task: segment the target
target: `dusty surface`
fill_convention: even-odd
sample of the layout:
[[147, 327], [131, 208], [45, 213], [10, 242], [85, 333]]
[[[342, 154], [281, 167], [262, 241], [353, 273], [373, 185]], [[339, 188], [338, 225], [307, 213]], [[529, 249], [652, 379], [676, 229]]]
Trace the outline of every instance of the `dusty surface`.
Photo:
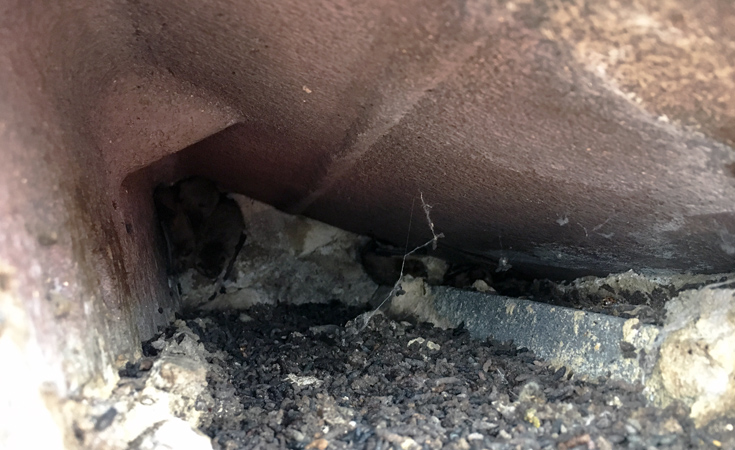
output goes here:
[[194, 428], [209, 423], [211, 407], [214, 403], [207, 381], [219, 373], [216, 367], [209, 364], [207, 359], [216, 355], [205, 350], [194, 333], [181, 321], [177, 321], [155, 338], [145, 343], [141, 352], [146, 356], [134, 363], [129, 362], [119, 372], [121, 379], [109, 399], [84, 398], [67, 402], [64, 411], [72, 422], [73, 434], [76, 440], [71, 447], [112, 450], [117, 449], [149, 449], [184, 448], [200, 450], [212, 449], [209, 440]]
[[706, 423], [713, 418], [731, 413], [735, 408], [735, 318], [735, 293], [732, 289], [732, 283], [721, 283], [698, 291], [687, 291], [667, 304], [667, 323], [663, 330], [663, 339], [657, 371], [664, 392], [673, 397], [681, 399], [691, 405], [692, 415], [697, 424]]
[[[360, 311], [336, 305], [258, 306], [244, 312], [216, 313], [175, 323], [143, 348], [149, 357], [128, 367], [120, 387], [139, 396], [151, 387], [160, 360], [187, 349], [199, 363], [187, 373], [206, 373], [206, 381], [193, 389], [202, 389], [197, 397], [189, 397], [175, 415], [190, 420], [198, 420], [201, 431], [211, 437], [214, 449], [265, 448], [316, 449], [364, 448], [375, 449], [453, 448], [458, 449], [554, 449], [735, 448], [732, 420], [719, 420], [705, 429], [695, 429], [686, 406], [677, 403], [662, 410], [647, 406], [639, 387], [603, 380], [585, 381], [553, 369], [526, 350], [494, 341], [472, 341], [464, 330], [441, 330], [428, 325], [394, 321], [378, 313], [365, 325], [365, 314], [351, 320]], [[105, 424], [105, 408], [100, 407], [83, 437], [93, 439], [99, 428], [124, 423], [125, 411]], [[193, 388], [157, 383], [161, 387], [178, 395]]]
[[286, 214], [270, 206], [239, 195], [231, 195], [239, 205], [246, 225], [245, 232], [247, 239], [238, 253], [230, 275], [225, 279], [220, 278], [215, 282], [193, 269], [186, 271], [177, 278], [185, 308], [224, 309], [239, 309], [262, 303], [271, 304], [286, 302], [294, 304], [327, 302], [335, 300], [352, 305], [368, 304], [377, 286], [364, 271], [357, 255], [368, 239], [311, 219]]
[[[0, 49], [0, 150], [5, 163], [0, 181], [0, 263], [12, 269], [18, 285], [12, 290], [31, 325], [37, 386], [60, 397], [76, 396], [96, 385], [102, 394], [115, 383], [116, 365], [134, 357], [138, 341], [151, 337], [182, 306], [167, 287], [163, 258], [156, 250], [151, 195], [154, 185], [192, 175], [208, 176], [234, 191], [364, 234], [404, 243], [414, 199], [423, 191], [452, 250], [520, 267], [599, 274], [638, 268], [714, 272], [731, 269], [735, 245], [733, 149], [665, 120], [669, 117], [700, 125], [707, 135], [726, 144], [732, 136], [732, 5], [725, 0], [665, 1], [659, 9], [632, 1], [614, 5], [538, 2], [531, 7], [512, 2], [460, 1], [323, 1], [315, 4], [285, 0], [256, 4], [219, 0], [170, 2], [109, 0], [96, 3], [78, 0], [59, 8], [37, 0], [3, 4], [1, 34], [9, 44]], [[588, 68], [598, 53], [608, 67], [607, 77]], [[426, 237], [415, 231], [410, 239], [421, 242]], [[579, 58], [578, 47], [594, 57]], [[281, 273], [283, 281], [301, 274]]]
[[[235, 257], [226, 276], [209, 277], [195, 264], [180, 277], [179, 287], [188, 310], [213, 311], [242, 311], [258, 304], [300, 304], [321, 303], [384, 306], [393, 318], [432, 323], [444, 329], [464, 323], [475, 338], [514, 339], [550, 361], [551, 365], [590, 376], [606, 376], [616, 380], [645, 383], [651, 400], [664, 404], [677, 400], [692, 408], [692, 417], [701, 425], [728, 413], [732, 395], [726, 381], [732, 371], [732, 361], [726, 357], [712, 357], [703, 349], [704, 358], [696, 359], [679, 349], [694, 347], [728, 348], [727, 327], [721, 327], [719, 334], [686, 333], [686, 346], [678, 343], [674, 330], [660, 335], [662, 325], [680, 322], [675, 331], [686, 326], [697, 330], [699, 317], [716, 308], [698, 297], [704, 286], [716, 281], [727, 281], [728, 275], [699, 275], [645, 276], [632, 271], [601, 277], [586, 277], [567, 282], [516, 279], [507, 266], [494, 267], [450, 264], [420, 251], [403, 260], [403, 252], [313, 220], [288, 215], [242, 196], [235, 195], [247, 223], [247, 243]], [[504, 294], [510, 297], [474, 297], [474, 306], [453, 295], [463, 296], [458, 291], [431, 285], [449, 284], [467, 289]], [[676, 297], [680, 309], [694, 308], [701, 301], [704, 311], [665, 321], [666, 304]], [[661, 346], [671, 364], [665, 364], [652, 376]], [[587, 312], [601, 313], [628, 320], [588, 317]], [[438, 309], [433, 291], [444, 293]], [[552, 308], [545, 308], [526, 299], [550, 303]], [[172, 254], [178, 254], [181, 247], [174, 244]], [[379, 291], [374, 282], [384, 284]], [[556, 308], [557, 304], [575, 309]], [[407, 273], [396, 283], [402, 272]]]
[[[661, 121], [674, 119], [701, 129], [731, 144], [735, 143], [735, 103], [731, 94], [735, 88], [734, 45], [735, 6], [731, 2], [659, 1], [638, 0], [604, 3], [582, 0], [568, 2], [549, 2], [547, 16], [537, 18], [545, 35], [551, 39], [560, 39], [570, 44], [576, 57], [594, 73], [620, 90], [622, 94], [660, 116]], [[520, 1], [525, 14], [532, 15], [540, 10]]]
[[[646, 324], [663, 325], [666, 313], [665, 304], [685, 291], [697, 290], [713, 283], [721, 283], [735, 278], [735, 274], [727, 273], [705, 275], [700, 274], [647, 275], [631, 270], [600, 277], [589, 276], [565, 281], [521, 277], [507, 264], [479, 264], [465, 263], [451, 264], [435, 257], [423, 254], [412, 255], [403, 263], [401, 249], [391, 248], [370, 243], [361, 256], [365, 270], [376, 282], [384, 286], [392, 286], [403, 274], [417, 278], [421, 277], [430, 285], [442, 285], [508, 296], [625, 318], [635, 318]], [[439, 324], [436, 320], [426, 316], [425, 320]], [[399, 300], [404, 303], [409, 299], [405, 297]]]
[[675, 399], [691, 407], [691, 416], [699, 426], [708, 424], [712, 419], [729, 415], [735, 404], [735, 386], [732, 381], [735, 371], [733, 309], [733, 275], [680, 275], [664, 277], [644, 276], [630, 271], [601, 278], [590, 277], [559, 283], [543, 280], [528, 281], [507, 279], [488, 285], [480, 278], [472, 284], [473, 289], [516, 295], [512, 297], [467, 292], [429, 285], [420, 278], [405, 275], [399, 284], [401, 293], [387, 296], [390, 313], [401, 317], [412, 316], [442, 327], [464, 324], [474, 338], [512, 339], [536, 352], [557, 366], [563, 365], [575, 372], [646, 384], [648, 398], [661, 406]]
[[665, 306], [667, 302], [686, 291], [699, 289], [709, 284], [733, 279], [733, 274], [693, 275], [689, 274], [662, 276], [647, 276], [631, 271], [613, 274], [603, 277], [584, 277], [569, 281], [558, 282], [547, 280], [500, 279], [490, 285], [497, 293], [514, 297], [526, 298], [541, 302], [627, 318], [636, 318], [647, 324], [663, 325], [666, 313]]

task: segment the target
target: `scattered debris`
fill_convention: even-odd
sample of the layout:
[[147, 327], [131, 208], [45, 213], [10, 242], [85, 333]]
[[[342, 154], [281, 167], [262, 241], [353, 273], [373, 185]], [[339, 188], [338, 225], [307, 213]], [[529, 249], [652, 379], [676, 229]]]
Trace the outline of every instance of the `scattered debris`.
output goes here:
[[730, 278], [732, 274], [694, 275], [688, 274], [661, 276], [646, 276], [631, 270], [623, 273], [611, 274], [606, 277], [584, 277], [568, 282], [554, 282], [547, 280], [522, 281], [511, 279], [493, 286], [501, 294], [516, 297], [524, 297], [546, 303], [627, 318], [636, 318], [645, 324], [663, 325], [665, 314], [664, 304], [684, 291], [698, 289], [710, 284], [725, 281]]
[[286, 376], [285, 380], [290, 382], [295, 385], [299, 387], [304, 387], [312, 385], [320, 386], [323, 382], [323, 381], [313, 376], [309, 376], [301, 377], [291, 373]]
[[[177, 448], [212, 449], [211, 442], [198, 428], [210, 424], [216, 412], [237, 415], [243, 410], [237, 401], [224, 402], [211, 396], [213, 384], [225, 390], [228, 382], [225, 372], [209, 362], [225, 355], [221, 353], [211, 353], [206, 350], [195, 333], [182, 321], [177, 321], [157, 338], [148, 343], [148, 348], [156, 349], [156, 356], [150, 355], [138, 362], [127, 364], [125, 369], [121, 371], [122, 378], [110, 398], [67, 403], [70, 418], [74, 416], [74, 434], [82, 448], [108, 450]], [[197, 322], [192, 321], [192, 326], [198, 327]]]
[[[468, 333], [392, 320], [382, 314], [376, 314], [365, 328], [354, 319], [361, 311], [338, 305], [328, 309], [320, 305], [284, 305], [275, 307], [262, 305], [248, 311], [253, 320], [243, 325], [236, 313], [219, 313], [206, 317], [206, 327], [196, 329], [208, 350], [227, 352], [214, 363], [229, 374], [226, 392], [212, 392], [212, 398], [234, 398], [244, 409], [235, 417], [221, 417], [202, 429], [213, 439], [214, 449], [283, 447], [290, 448], [366, 449], [381, 448], [479, 448], [502, 449], [529, 448], [643, 448], [661, 446], [681, 450], [720, 441], [723, 447], [735, 445], [735, 433], [723, 427], [695, 429], [687, 407], [679, 401], [662, 410], [647, 405], [642, 387], [609, 380], [585, 381], [540, 361], [532, 352], [490, 340], [472, 340]], [[308, 330], [325, 326], [336, 326], [330, 336]], [[299, 385], [292, 379], [318, 379], [324, 382]], [[436, 343], [440, 348], [430, 351], [426, 343]], [[252, 350], [245, 354], [239, 349], [245, 345]]]
[[[143, 346], [143, 358], [120, 367], [121, 380], [111, 397], [67, 404], [79, 445], [91, 449], [193, 448], [197, 449], [300, 448], [309, 450], [399, 448], [573, 449], [735, 447], [735, 432], [729, 414], [735, 408], [732, 295], [729, 285], [702, 287], [719, 276], [650, 278], [632, 272], [565, 283], [513, 280], [508, 260], [495, 267], [453, 266], [420, 252], [439, 240], [430, 217], [430, 206], [421, 201], [433, 238], [413, 251], [392, 253], [374, 243], [363, 252], [368, 240], [307, 219], [289, 216], [240, 196], [226, 197], [205, 180], [193, 178], [157, 191], [156, 200], [188, 313]], [[471, 339], [472, 316], [458, 324], [439, 313], [437, 294], [447, 289], [436, 284], [453, 284], [483, 292], [512, 293], [558, 305], [567, 303], [627, 318], [614, 348], [622, 361], [647, 361], [648, 342], [656, 339], [663, 355], [649, 389], [603, 376], [590, 380], [571, 365], [549, 363], [527, 348], [493, 339]], [[380, 291], [357, 261], [361, 250], [364, 265], [385, 266], [374, 279], [387, 285]], [[513, 315], [536, 314], [535, 305], [518, 299], [507, 306]], [[567, 327], [576, 334], [585, 332], [579, 320], [584, 311], [573, 311]], [[390, 299], [385, 312], [367, 309], [372, 296], [381, 304]], [[662, 325], [667, 312], [662, 335], [643, 335], [651, 324]], [[234, 217], [235, 226], [224, 231], [211, 228]], [[661, 397], [667, 402], [663, 410], [650, 405], [650, 399]], [[589, 337], [589, 351], [601, 351], [604, 346]], [[215, 278], [220, 279], [214, 300], [209, 296]], [[246, 222], [249, 240], [237, 242], [242, 235]]]
[[398, 322], [378, 313], [364, 327], [358, 317], [365, 310], [335, 303], [326, 308], [323, 304], [253, 306], [247, 311], [248, 321], [241, 321], [241, 311], [197, 313], [175, 323], [143, 347], [150, 349], [141, 361], [132, 363], [110, 399], [86, 405], [75, 424], [80, 444], [89, 449], [158, 448], [246, 449], [265, 448], [355, 449], [392, 448], [590, 449], [665, 447], [678, 450], [711, 444], [731, 449], [735, 442], [732, 423], [720, 420], [696, 430], [687, 405], [674, 399], [665, 410], [649, 406], [642, 387], [608, 379], [586, 380], [540, 360], [533, 352], [491, 339], [474, 340], [465, 329], [443, 329], [424, 323]]

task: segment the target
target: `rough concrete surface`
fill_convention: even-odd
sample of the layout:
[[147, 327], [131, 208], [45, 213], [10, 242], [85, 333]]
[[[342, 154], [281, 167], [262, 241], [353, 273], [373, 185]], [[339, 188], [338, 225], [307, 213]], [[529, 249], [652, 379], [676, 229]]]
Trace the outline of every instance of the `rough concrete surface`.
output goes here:
[[[361, 310], [333, 303], [326, 311], [322, 304], [260, 305], [247, 309], [247, 323], [240, 311], [197, 312], [167, 327], [155, 339], [144, 344], [147, 356], [121, 370], [121, 382], [110, 400], [99, 402], [76, 416], [76, 437], [90, 448], [192, 448], [243, 449], [299, 448], [312, 449], [488, 449], [657, 448], [673, 449], [731, 447], [735, 444], [732, 420], [695, 430], [686, 405], [675, 402], [663, 410], [648, 406], [641, 386], [608, 379], [591, 380], [549, 363], [531, 351], [492, 339], [471, 339], [468, 330], [436, 328], [426, 324], [390, 320], [384, 313], [355, 315]], [[140, 426], [140, 417], [148, 417], [154, 425], [147, 428]], [[193, 431], [193, 422], [212, 442]], [[125, 433], [137, 437], [127, 442]]]
[[712, 285], [700, 290], [687, 291], [667, 304], [667, 322], [662, 332], [663, 340], [656, 370], [657, 380], [662, 387], [662, 395], [685, 401], [691, 406], [691, 414], [697, 424], [704, 424], [719, 416], [730, 414], [735, 410], [735, 339], [735, 292], [729, 284]]
[[[685, 438], [701, 444], [720, 441], [710, 436], [731, 436], [727, 428], [732, 408], [731, 364], [732, 326], [729, 322], [732, 292], [729, 284], [695, 286], [709, 277], [646, 277], [630, 273], [571, 281], [581, 296], [596, 296], [601, 286], [607, 286], [622, 299], [670, 285], [684, 291], [666, 304], [668, 313], [664, 329], [634, 318], [617, 317], [527, 300], [427, 284], [425, 280], [406, 275], [395, 284], [377, 290], [359, 264], [357, 251], [365, 239], [309, 219], [291, 216], [237, 195], [254, 245], [242, 252], [230, 283], [200, 277], [197, 289], [184, 283], [182, 300], [189, 311], [189, 320], [176, 322], [142, 347], [143, 358], [125, 363], [120, 372], [123, 380], [107, 400], [92, 396], [64, 403], [77, 444], [85, 448], [177, 448], [183, 444], [212, 449], [210, 441], [195, 430], [205, 430], [221, 448], [255, 448], [272, 438], [274, 431], [289, 428], [291, 423], [272, 401], [261, 406], [242, 406], [265, 399], [283, 380], [300, 392], [335, 384], [328, 376], [313, 377], [307, 363], [304, 374], [295, 374], [296, 365], [279, 374], [279, 381], [249, 385], [245, 379], [237, 381], [250, 366], [246, 355], [258, 355], [262, 344], [234, 337], [253, 327], [280, 347], [282, 338], [287, 340], [283, 352], [291, 348], [288, 339], [304, 339], [302, 332], [287, 333], [291, 325], [278, 322], [293, 312], [295, 321], [305, 319], [300, 311], [325, 311], [320, 315], [340, 317], [337, 310], [366, 305], [371, 294], [373, 308], [387, 300], [388, 314], [396, 319], [431, 323], [449, 331], [430, 333], [444, 340], [440, 345], [424, 331], [405, 342], [409, 350], [434, 354], [466, 332], [475, 346], [494, 345], [499, 355], [524, 355], [539, 360], [512, 376], [520, 383], [538, 371], [553, 384], [543, 388], [525, 383], [514, 402], [491, 403], [505, 421], [528, 423], [539, 429], [529, 435], [524, 427], [464, 430], [465, 440], [486, 440], [498, 449], [521, 440], [533, 448], [548, 448], [553, 442], [572, 443], [593, 423], [591, 442], [655, 442], [666, 446]], [[312, 438], [297, 430], [285, 432], [283, 439], [307, 443], [327, 439], [337, 448], [362, 448], [362, 441], [339, 441], [361, 427], [371, 428], [370, 422], [357, 426], [327, 418], [328, 430]], [[544, 402], [530, 409], [523, 399], [562, 395], [583, 394], [591, 389], [611, 392], [579, 412], [565, 403]], [[380, 311], [372, 310], [353, 319], [355, 335], [376, 331], [385, 335], [373, 322], [383, 324], [403, 337], [410, 322], [386, 322]], [[319, 322], [308, 328], [307, 335], [327, 344], [336, 340], [342, 327]], [[349, 286], [342, 277], [359, 272], [361, 298], [335, 296], [334, 286]], [[330, 410], [348, 411], [328, 402], [316, 408], [318, 418], [331, 414]], [[246, 359], [232, 366], [226, 353], [234, 351]], [[276, 304], [285, 316], [261, 316]], [[688, 434], [688, 414], [702, 430]], [[266, 410], [269, 425], [255, 433], [262, 416]], [[454, 435], [439, 433], [429, 448]], [[491, 375], [486, 361], [480, 381]], [[221, 287], [226, 291], [211, 299], [207, 296]], [[455, 383], [454, 378], [445, 376], [436, 383]], [[639, 408], [631, 420], [622, 412]], [[495, 381], [508, 385], [504, 371]], [[350, 353], [335, 353], [332, 357], [349, 359]], [[638, 384], [620, 390], [618, 382]], [[192, 279], [197, 272], [192, 269], [182, 279]], [[665, 411], [646, 404], [670, 405]], [[252, 388], [260, 394], [241, 396]], [[365, 387], [376, 381], [366, 375]], [[598, 411], [587, 419], [581, 418], [591, 410]], [[268, 358], [283, 361], [281, 356], [268, 354]], [[384, 368], [380, 355], [375, 365]], [[565, 435], [568, 426], [577, 431]], [[458, 363], [466, 358], [455, 353]], [[209, 348], [198, 341], [206, 338]], [[307, 352], [319, 364], [321, 359]]]
[[[424, 280], [406, 276], [399, 282], [401, 293], [379, 291], [377, 300], [386, 299], [390, 301], [387, 311], [398, 317], [412, 317], [444, 328], [461, 326], [480, 339], [489, 337], [502, 341], [512, 341], [520, 347], [526, 347], [558, 367], [564, 367], [574, 373], [595, 377], [606, 377], [644, 384], [652, 402], [663, 406], [675, 400], [684, 402], [691, 407], [691, 417], [698, 426], [705, 425], [718, 418], [731, 416], [735, 403], [735, 389], [733, 384], [735, 336], [733, 325], [734, 292], [730, 282], [709, 284], [697, 289], [685, 290], [666, 303], [666, 320], [663, 327], [643, 323], [637, 318], [621, 318], [516, 298], [428, 285]], [[652, 286], [664, 286], [672, 280], [642, 277], [634, 274], [617, 274], [605, 278], [578, 280], [571, 284], [599, 286], [611, 280], [627, 279], [626, 287], [632, 291], [650, 291]], [[674, 284], [684, 284], [684, 278], [680, 276]], [[688, 286], [701, 277], [693, 277]]]
[[659, 331], [655, 326], [639, 324], [638, 319], [624, 319], [542, 304], [526, 300], [507, 298], [479, 293], [463, 292], [443, 289], [436, 291], [435, 302], [438, 312], [456, 326], [463, 322], [472, 335], [478, 338], [492, 337], [504, 341], [513, 341], [516, 345], [531, 349], [537, 354], [559, 366], [564, 366], [576, 373], [587, 374], [594, 377], [607, 376], [632, 382], [643, 382], [650, 367], [644, 367], [648, 360], [643, 356], [654, 350], [654, 341]]
[[565, 5], [560, 2], [551, 2], [544, 14], [538, 15], [530, 3], [520, 1], [519, 8], [543, 21], [541, 27], [546, 36], [554, 40], [560, 39], [570, 44], [576, 58], [621, 93], [650, 111], [658, 114], [661, 121], [675, 120], [702, 130], [732, 145], [735, 141], [735, 103], [731, 94], [735, 88], [735, 67], [732, 62], [735, 57], [734, 35], [735, 11], [731, 2], [704, 3], [691, 1], [682, 2], [658, 1], [607, 2], [577, 1]]
[[351, 231], [400, 245], [424, 242], [429, 233], [409, 230], [419, 193], [434, 207], [433, 219], [446, 235], [439, 250], [448, 258], [506, 263], [521, 274], [565, 278], [636, 270], [645, 274], [730, 272], [735, 252], [735, 225], [732, 135], [733, 5], [723, 0], [647, 2], [629, 1], [606, 5], [580, 2], [501, 2], [480, 0], [275, 2], [70, 0], [59, 2], [3, 0], [0, 4], [0, 260], [11, 280], [1, 314], [27, 325], [28, 346], [5, 347], [14, 361], [17, 348], [37, 350], [20, 353], [43, 395], [61, 399], [88, 393], [106, 394], [117, 380], [116, 369], [139, 356], [138, 344], [171, 320], [181, 304], [169, 281], [152, 199], [154, 187], [192, 175], [208, 176], [228, 189]]
[[185, 308], [226, 309], [245, 309], [258, 303], [273, 304], [284, 302], [291, 304], [312, 303], [327, 303], [334, 300], [351, 305], [365, 305], [372, 297], [377, 287], [364, 271], [359, 261], [359, 252], [368, 239], [311, 219], [285, 214], [270, 206], [240, 195], [233, 195], [241, 209], [246, 225], [247, 239], [235, 263], [232, 279], [215, 285], [192, 269], [178, 278], [181, 288], [182, 301]]
[[66, 403], [65, 412], [71, 416], [76, 439], [75, 446], [92, 449], [171, 449], [182, 448], [202, 450], [212, 448], [209, 439], [197, 431], [198, 427], [206, 425], [211, 416], [208, 411], [214, 403], [207, 389], [208, 383], [218, 372], [207, 362], [214, 356], [205, 350], [198, 338], [183, 322], [178, 322], [176, 339], [166, 340], [164, 336], [149, 344], [157, 358], [140, 361], [135, 365], [129, 364], [123, 373], [133, 377], [139, 370], [146, 373], [145, 379], [131, 379], [119, 384], [108, 399], [92, 399]]
[[41, 372], [44, 368], [44, 360], [31, 324], [16, 296], [12, 295], [13, 273], [9, 267], [0, 267], [0, 355], [5, 369], [0, 386], [0, 444], [4, 448], [12, 449], [29, 448], [62, 448], [64, 439], [64, 428], [59, 426], [58, 409], [54, 406], [55, 394], [51, 388], [46, 392], [39, 388], [45, 381]]
[[642, 324], [637, 318], [627, 319], [541, 303], [534, 301], [438, 286], [429, 286], [424, 280], [406, 276], [399, 282], [401, 293], [379, 291], [374, 301], [389, 300], [387, 310], [395, 317], [411, 317], [444, 328], [463, 327], [476, 339], [492, 338], [501, 341], [511, 341], [519, 347], [525, 347], [559, 367], [565, 367], [572, 372], [593, 377], [609, 377], [633, 383], [637, 382], [644, 383], [651, 374], [656, 358], [656, 339], [660, 331], [660, 327]]

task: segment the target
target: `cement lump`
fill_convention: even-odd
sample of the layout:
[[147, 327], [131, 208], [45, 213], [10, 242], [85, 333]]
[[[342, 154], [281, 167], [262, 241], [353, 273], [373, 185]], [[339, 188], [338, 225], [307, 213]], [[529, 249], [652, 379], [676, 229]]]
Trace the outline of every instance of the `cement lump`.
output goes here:
[[735, 407], [735, 290], [719, 285], [712, 285], [699, 290], [686, 291], [666, 304], [667, 321], [662, 334], [664, 338], [657, 367], [656, 379], [660, 386], [664, 399], [675, 399], [683, 401], [691, 407], [691, 416], [699, 427], [715, 418], [731, 414]]
[[[123, 380], [108, 399], [102, 400], [89, 399], [79, 402], [70, 401], [66, 406], [67, 416], [76, 418], [74, 426], [84, 448], [112, 450], [133, 449], [168, 449], [185, 448], [195, 450], [212, 450], [211, 440], [196, 429], [208, 426], [211, 416], [202, 412], [213, 409], [215, 402], [207, 389], [208, 377], [218, 379], [218, 367], [207, 362], [207, 358], [217, 357], [204, 349], [197, 336], [181, 321], [176, 321], [176, 339], [159, 339], [151, 344], [161, 352], [146, 377]], [[110, 417], [108, 425], [100, 427], [100, 418], [106, 415]], [[199, 325], [206, 327], [206, 322]]]
[[438, 327], [446, 329], [452, 326], [450, 322], [444, 317], [439, 314], [434, 304], [434, 298], [431, 287], [423, 278], [415, 278], [409, 275], [404, 275], [399, 283], [400, 291], [394, 294], [390, 299], [390, 304], [387, 312], [394, 317], [401, 318], [411, 317], [416, 320], [431, 323]]
[[138, 450], [161, 450], [174, 449], [207, 450], [212, 448], [210, 440], [207, 436], [196, 432], [183, 420], [176, 418], [172, 418], [165, 421], [157, 423], [146, 430], [134, 444]]
[[732, 274], [719, 274], [703, 275], [681, 274], [650, 276], [630, 270], [626, 272], [611, 274], [605, 277], [598, 277], [590, 276], [576, 279], [569, 283], [560, 283], [555, 285], [555, 289], [561, 294], [568, 294], [573, 291], [580, 296], [592, 299], [602, 299], [606, 297], [612, 297], [618, 300], [637, 295], [650, 302], [657, 290], [668, 293], [670, 291], [680, 291], [687, 286], [707, 284], [732, 277]]
[[246, 225], [247, 240], [234, 267], [232, 281], [224, 281], [225, 294], [220, 293], [211, 301], [207, 301], [217, 288], [193, 270], [184, 273], [179, 279], [182, 289], [182, 299], [187, 307], [207, 309], [245, 309], [257, 303], [273, 304], [284, 301], [295, 304], [328, 302], [334, 300], [353, 305], [367, 304], [377, 287], [362, 268], [357, 255], [366, 242], [365, 238], [307, 218], [285, 214], [272, 207], [240, 195], [231, 195], [239, 205]]

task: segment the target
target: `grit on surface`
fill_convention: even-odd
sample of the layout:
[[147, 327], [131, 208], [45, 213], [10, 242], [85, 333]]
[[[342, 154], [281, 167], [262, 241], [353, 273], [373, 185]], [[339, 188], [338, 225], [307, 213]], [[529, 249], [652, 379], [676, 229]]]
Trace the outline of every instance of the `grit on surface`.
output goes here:
[[[560, 368], [556, 370], [527, 350], [505, 343], [472, 340], [464, 330], [442, 330], [428, 325], [394, 321], [381, 314], [371, 315], [336, 304], [255, 307], [245, 312], [219, 312], [186, 320], [187, 325], [198, 335], [208, 351], [220, 355], [208, 361], [220, 368], [207, 379], [214, 402], [210, 424], [202, 430], [212, 438], [214, 448], [229, 449], [249, 448], [332, 449], [411, 449], [426, 448], [487, 449], [656, 448], [733, 448], [735, 440], [730, 423], [718, 422], [705, 429], [695, 429], [684, 406], [674, 405], [662, 410], [647, 405], [639, 387], [609, 380], [584, 381]], [[176, 332], [169, 331], [170, 339], [176, 340]]]

